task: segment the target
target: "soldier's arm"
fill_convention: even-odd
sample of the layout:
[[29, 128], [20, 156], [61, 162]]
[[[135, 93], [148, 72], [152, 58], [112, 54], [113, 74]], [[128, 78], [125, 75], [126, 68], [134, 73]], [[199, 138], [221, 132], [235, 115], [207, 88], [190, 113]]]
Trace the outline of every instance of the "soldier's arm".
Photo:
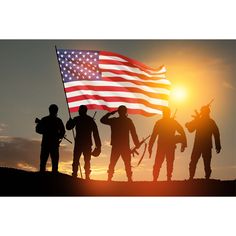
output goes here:
[[196, 129], [199, 121], [200, 115], [196, 109], [195, 111], [195, 115], [192, 115], [192, 116], [194, 119], [189, 122], [186, 123], [185, 126], [188, 130], [190, 132], [194, 132]]
[[101, 141], [98, 130], [96, 123], [93, 121], [93, 136], [95, 143], [96, 147], [101, 148]]
[[42, 134], [46, 133], [45, 132], [44, 118], [40, 120], [39, 119], [35, 129], [37, 133]]
[[182, 144], [181, 151], [185, 151], [184, 150], [187, 146], [187, 140], [186, 135], [182, 126], [177, 122], [176, 123], [176, 128], [177, 132], [181, 135]]
[[212, 120], [213, 132], [213, 134], [215, 142], [215, 148], [217, 153], [219, 153], [221, 151], [221, 147], [220, 136], [219, 129], [215, 122], [215, 121]]
[[70, 118], [67, 122], [66, 125], [66, 129], [69, 130], [73, 129], [75, 127], [76, 123], [75, 118], [73, 119]]
[[135, 127], [131, 119], [130, 121], [130, 128], [131, 136], [136, 147], [139, 147], [140, 143], [138, 137]]
[[148, 148], [150, 154], [152, 152], [152, 148], [158, 133], [158, 124], [157, 121], [154, 127], [150, 138]]
[[59, 119], [59, 131], [60, 135], [59, 133], [59, 138], [63, 138], [65, 135], [65, 128], [63, 123], [61, 119]]
[[112, 111], [114, 112], [110, 112], [104, 115], [100, 120], [101, 123], [109, 125], [111, 124], [111, 118], [109, 118], [109, 117], [117, 112], [118, 111]]

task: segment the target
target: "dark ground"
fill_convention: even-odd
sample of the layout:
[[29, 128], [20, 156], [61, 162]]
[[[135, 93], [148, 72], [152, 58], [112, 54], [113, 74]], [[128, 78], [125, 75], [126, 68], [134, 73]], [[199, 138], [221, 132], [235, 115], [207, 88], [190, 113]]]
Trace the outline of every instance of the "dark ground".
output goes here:
[[155, 183], [148, 181], [140, 181], [131, 183], [123, 182], [111, 182], [92, 180], [88, 181], [81, 179], [73, 179], [70, 175], [62, 174], [54, 175], [50, 172], [46, 172], [45, 174], [41, 174], [38, 172], [29, 172], [21, 170], [9, 168], [0, 168], [0, 196], [236, 196], [236, 180], [229, 180], [225, 181], [215, 180], [211, 180], [207, 181], [203, 179], [196, 179], [192, 181], [174, 181], [170, 182], [162, 181]]

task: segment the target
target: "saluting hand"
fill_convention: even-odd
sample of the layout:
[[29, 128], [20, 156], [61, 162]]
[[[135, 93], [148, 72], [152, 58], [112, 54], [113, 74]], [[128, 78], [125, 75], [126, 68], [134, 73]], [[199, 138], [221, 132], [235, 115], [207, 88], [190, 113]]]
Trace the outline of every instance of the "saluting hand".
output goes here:
[[110, 111], [110, 115], [112, 115], [116, 113], [118, 111], [116, 110], [111, 112]]

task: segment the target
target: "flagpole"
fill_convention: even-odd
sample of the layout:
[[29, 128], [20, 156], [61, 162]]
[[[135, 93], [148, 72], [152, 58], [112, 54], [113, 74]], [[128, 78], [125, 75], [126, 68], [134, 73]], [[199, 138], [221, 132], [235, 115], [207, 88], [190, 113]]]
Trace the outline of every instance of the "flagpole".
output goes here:
[[[65, 90], [65, 86], [64, 84], [62, 75], [60, 65], [59, 67], [59, 62], [57, 54], [57, 48], [55, 44], [55, 48], [57, 60], [60, 73], [61, 77], [61, 81], [63, 86], [64, 93], [66, 100], [67, 107], [70, 120], [71, 119], [72, 119], [70, 112], [69, 106], [68, 104], [68, 100], [66, 96]], [[83, 178], [81, 167], [79, 162], [79, 167], [82, 180]], [[74, 141], [75, 139], [74, 127], [72, 130]]]

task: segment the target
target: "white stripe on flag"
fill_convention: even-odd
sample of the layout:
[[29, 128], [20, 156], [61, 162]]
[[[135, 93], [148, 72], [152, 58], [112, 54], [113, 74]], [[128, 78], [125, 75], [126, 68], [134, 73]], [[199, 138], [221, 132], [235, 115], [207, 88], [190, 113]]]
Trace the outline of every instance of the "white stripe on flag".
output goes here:
[[120, 88], [118, 87], [125, 88], [135, 88], [140, 89], [146, 92], [156, 93], [169, 95], [170, 93], [171, 92], [167, 89], [163, 88], [152, 88], [148, 86], [140, 85], [136, 85], [132, 83], [128, 82], [121, 82], [101, 81], [97, 81], [91, 80], [93, 81], [80, 80], [82, 81], [77, 81], [69, 82], [65, 83], [65, 88], [69, 88], [75, 86], [94, 86], [101, 87], [99, 86], [115, 87]]
[[[158, 114], [162, 114], [162, 112], [156, 109], [153, 109], [146, 106], [142, 104], [132, 103], [130, 103], [122, 102], [122, 105], [126, 106], [129, 109], [137, 109], [142, 110], [149, 113]], [[84, 105], [92, 105], [90, 104], [99, 105], [104, 105], [111, 108], [118, 108], [121, 104], [120, 102], [107, 102], [102, 100], [86, 99], [87, 100], [83, 100], [82, 103]], [[75, 102], [71, 102], [67, 105], [69, 105], [69, 108], [78, 107], [81, 105], [81, 101], [77, 101]]]
[[102, 77], [119, 77], [129, 80], [134, 80], [142, 82], [150, 82], [160, 84], [165, 84], [169, 85], [171, 84], [169, 80], [165, 79], [165, 74], [161, 75], [155, 76], [161, 79], [152, 79], [154, 80], [149, 79], [145, 80], [147, 79], [142, 79], [137, 76], [133, 76], [124, 74], [117, 74], [109, 72], [102, 72]]
[[73, 97], [86, 95], [95, 96], [97, 95], [103, 97], [115, 97], [126, 98], [141, 99], [145, 100], [154, 105], [159, 105], [168, 106], [168, 101], [161, 99], [159, 99], [151, 98], [143, 94], [139, 93], [121, 92], [115, 92], [117, 91], [111, 92], [103, 91], [85, 90], [80, 90], [72, 92], [67, 92], [66, 94], [67, 98], [73, 98]]

